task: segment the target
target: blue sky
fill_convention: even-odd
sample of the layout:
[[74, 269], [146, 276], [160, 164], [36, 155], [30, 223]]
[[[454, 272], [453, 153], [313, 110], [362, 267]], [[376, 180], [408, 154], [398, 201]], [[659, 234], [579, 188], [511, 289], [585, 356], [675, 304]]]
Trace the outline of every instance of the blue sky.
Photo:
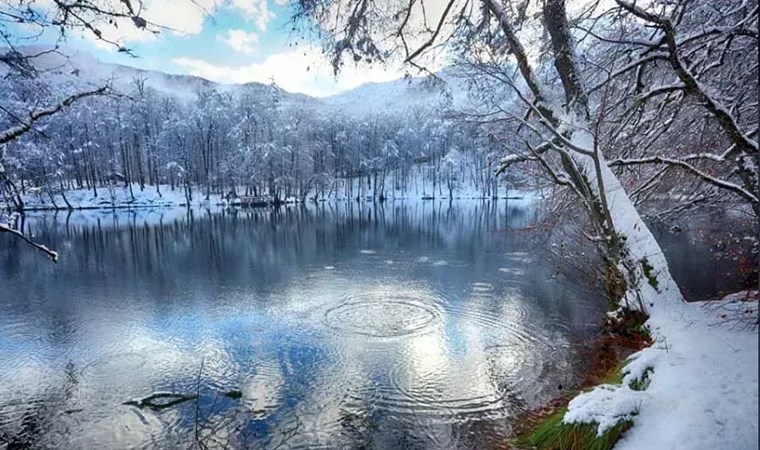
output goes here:
[[179, 74], [192, 74], [223, 83], [266, 82], [274, 81], [284, 89], [316, 96], [332, 95], [355, 87], [366, 82], [383, 82], [403, 77], [404, 71], [399, 67], [372, 66], [349, 66], [336, 78], [321, 51], [315, 43], [304, 41], [291, 33], [288, 8], [272, 0], [195, 0], [146, 0], [144, 16], [150, 21], [172, 28], [157, 35], [138, 30], [130, 23], [121, 23], [118, 28], [106, 27], [102, 30], [109, 39], [117, 40], [132, 49], [138, 57], [134, 58], [116, 52], [114, 48], [96, 40], [87, 34], [69, 39], [67, 44], [91, 54], [102, 61]]

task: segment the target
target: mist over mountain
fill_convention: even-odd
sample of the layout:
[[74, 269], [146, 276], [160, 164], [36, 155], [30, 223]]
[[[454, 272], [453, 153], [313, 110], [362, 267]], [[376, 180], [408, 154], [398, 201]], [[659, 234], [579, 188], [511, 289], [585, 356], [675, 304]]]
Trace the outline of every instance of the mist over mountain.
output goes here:
[[[172, 74], [99, 61], [90, 54], [67, 47], [61, 47], [55, 52], [45, 53], [46, 47], [27, 46], [18, 48], [26, 54], [42, 54], [34, 59], [34, 66], [46, 79], [54, 84], [69, 84], [73, 82], [86, 86], [95, 86], [110, 83], [119, 91], [128, 91], [136, 78], [144, 79], [147, 86], [159, 92], [181, 98], [193, 99], [200, 89], [213, 89], [234, 94], [244, 93], [266, 95], [273, 85], [254, 82], [239, 84], [218, 83], [195, 75]], [[383, 83], [365, 83], [355, 88], [327, 97], [319, 98], [299, 93], [294, 93], [278, 87], [280, 100], [285, 104], [323, 108], [358, 115], [372, 113], [404, 110], [419, 107], [443, 108], [466, 102], [467, 90], [451, 73], [444, 71], [434, 77], [419, 77], [405, 78]]]

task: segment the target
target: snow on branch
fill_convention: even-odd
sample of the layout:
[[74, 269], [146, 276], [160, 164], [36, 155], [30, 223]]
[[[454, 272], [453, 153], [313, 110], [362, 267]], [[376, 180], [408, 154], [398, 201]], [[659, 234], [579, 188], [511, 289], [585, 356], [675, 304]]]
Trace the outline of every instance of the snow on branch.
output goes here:
[[529, 58], [512, 25], [506, 12], [501, 4], [495, 0], [483, 0], [486, 6], [495, 16], [498, 20], [499, 24], [507, 39], [510, 50], [514, 55], [517, 61], [519, 69], [526, 83], [539, 104], [544, 98], [541, 87], [530, 65]]
[[506, 171], [512, 165], [524, 162], [530, 161], [534, 161], [537, 159], [535, 157], [527, 155], [511, 154], [504, 157], [500, 160], [499, 166], [496, 172], [496, 175], [499, 175]]
[[710, 175], [683, 160], [657, 156], [644, 158], [632, 159], [617, 159], [608, 163], [609, 167], [651, 164], [664, 164], [679, 167], [696, 176], [708, 183], [730, 191], [740, 196], [751, 203], [758, 203], [759, 201], [755, 195], [738, 185]]
[[22, 120], [20, 124], [0, 132], [0, 145], [10, 142], [32, 129], [35, 123], [42, 119], [53, 115], [70, 106], [77, 101], [87, 97], [105, 94], [111, 88], [108, 86], [104, 86], [94, 90], [77, 93], [68, 97], [56, 105], [43, 109], [34, 111], [29, 114], [28, 118]]
[[653, 24], [664, 32], [666, 41], [669, 61], [679, 79], [683, 84], [683, 90], [697, 98], [714, 117], [732, 141], [741, 148], [754, 152], [758, 152], [758, 143], [742, 130], [729, 110], [720, 101], [709, 94], [707, 89], [699, 82], [697, 78], [681, 60], [678, 49], [683, 45], [683, 41], [679, 42], [676, 37], [676, 31], [674, 25], [669, 18], [664, 18], [660, 16], [646, 11], [640, 7], [622, 0], [615, 0], [621, 7], [637, 17]]
[[637, 96], [636, 99], [637, 102], [642, 103], [649, 99], [660, 95], [667, 94], [674, 92], [678, 92], [685, 89], [685, 85], [682, 83], [673, 83], [675, 84], [666, 85], [653, 88], [648, 91]]
[[600, 82], [587, 90], [587, 94], [590, 94], [606, 86], [610, 81], [632, 70], [634, 70], [648, 63], [658, 60], [663, 60], [667, 59], [666, 55], [659, 53], [652, 53], [647, 56], [639, 58], [612, 72], [608, 75], [606, 79]]
[[28, 244], [43, 252], [54, 262], [58, 262], [58, 253], [50, 249], [44, 245], [36, 243], [19, 231], [11, 227], [7, 224], [0, 223], [0, 233], [9, 233], [14, 236], [20, 238]]

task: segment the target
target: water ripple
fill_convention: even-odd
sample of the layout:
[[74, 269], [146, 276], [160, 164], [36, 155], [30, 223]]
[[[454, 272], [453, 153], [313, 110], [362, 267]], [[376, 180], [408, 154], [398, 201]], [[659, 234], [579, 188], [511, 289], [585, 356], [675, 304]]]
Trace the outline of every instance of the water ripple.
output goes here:
[[379, 291], [345, 297], [343, 302], [328, 309], [324, 315], [324, 321], [327, 326], [340, 333], [354, 334], [375, 337], [396, 337], [414, 334], [423, 331], [435, 322], [441, 320], [441, 312], [435, 298], [413, 291], [403, 292]]

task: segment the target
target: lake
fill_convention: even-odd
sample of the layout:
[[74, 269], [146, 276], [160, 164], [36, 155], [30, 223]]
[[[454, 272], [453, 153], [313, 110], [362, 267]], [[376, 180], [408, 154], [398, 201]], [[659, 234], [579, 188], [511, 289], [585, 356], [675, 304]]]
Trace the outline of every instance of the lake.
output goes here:
[[[185, 448], [190, 447], [311, 448], [480, 448], [499, 445], [510, 431], [517, 415], [554, 397], [583, 377], [583, 344], [599, 330], [605, 303], [579, 276], [558, 275], [541, 232], [534, 228], [536, 213], [528, 201], [393, 202], [382, 204], [333, 203], [268, 210], [168, 210], [42, 214], [28, 218], [28, 231], [61, 253], [58, 265], [9, 236], [0, 236], [0, 444], [13, 448]], [[160, 391], [198, 397], [163, 409], [142, 408], [124, 403]]]

